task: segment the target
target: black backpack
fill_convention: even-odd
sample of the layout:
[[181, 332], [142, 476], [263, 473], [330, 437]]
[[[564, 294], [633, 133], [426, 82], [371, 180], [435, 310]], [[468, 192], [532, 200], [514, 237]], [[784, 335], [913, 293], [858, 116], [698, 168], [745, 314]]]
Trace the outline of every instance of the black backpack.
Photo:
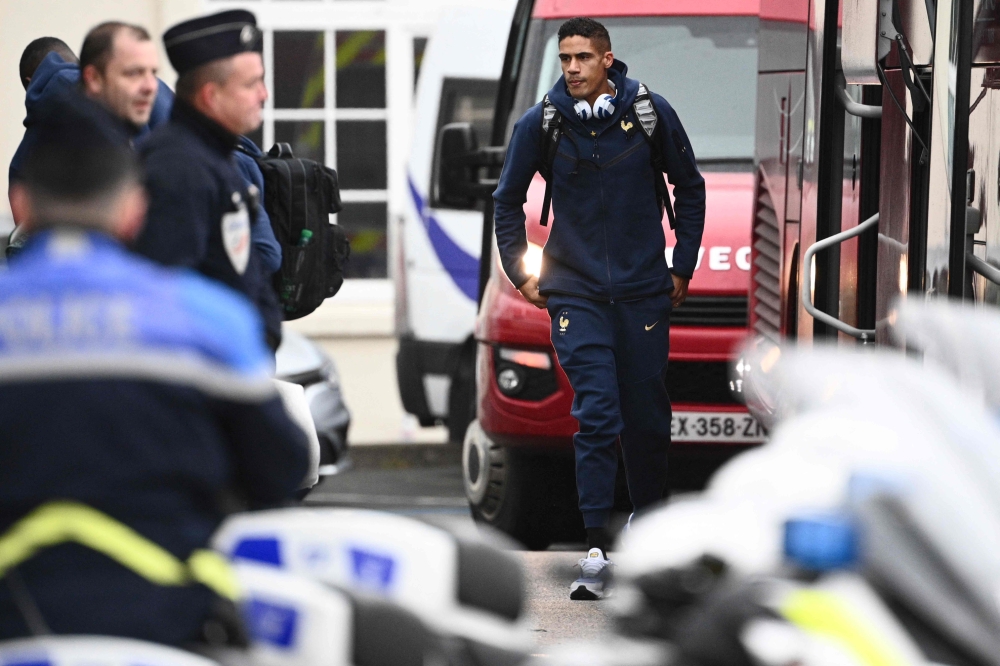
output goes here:
[[[649, 145], [651, 154], [651, 166], [654, 170], [654, 181], [657, 197], [661, 210], [665, 208], [670, 228], [675, 229], [675, 218], [669, 192], [663, 174], [666, 168], [662, 153], [655, 137], [658, 126], [658, 117], [650, 94], [645, 84], [640, 83], [638, 92], [632, 107], [640, 126], [643, 135]], [[547, 226], [551, 204], [552, 186], [552, 169], [562, 134], [562, 116], [551, 102], [546, 94], [543, 99], [542, 130], [542, 143], [541, 147], [542, 161], [540, 172], [546, 182], [540, 221], [541, 226]], [[684, 147], [677, 141], [679, 150], [683, 151]]]
[[330, 223], [328, 215], [337, 213], [342, 209], [337, 172], [312, 160], [295, 158], [288, 143], [276, 143], [264, 157], [255, 157], [264, 178], [264, 203], [275, 236], [282, 249], [282, 263], [272, 282], [286, 321], [309, 315], [325, 300], [338, 292], [344, 282], [344, 266], [350, 256], [350, 243], [342, 227]]

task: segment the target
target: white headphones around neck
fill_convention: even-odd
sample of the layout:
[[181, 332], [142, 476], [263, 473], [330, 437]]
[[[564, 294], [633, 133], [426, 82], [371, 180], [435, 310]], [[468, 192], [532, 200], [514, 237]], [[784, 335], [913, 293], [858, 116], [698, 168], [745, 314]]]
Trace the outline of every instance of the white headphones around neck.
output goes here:
[[595, 101], [593, 107], [585, 100], [577, 100], [574, 106], [574, 110], [580, 119], [586, 121], [595, 116], [601, 120], [609, 119], [614, 113], [616, 108], [615, 103], [617, 92], [614, 83], [609, 80], [609, 86], [615, 91], [615, 95], [604, 94], [600, 95]]

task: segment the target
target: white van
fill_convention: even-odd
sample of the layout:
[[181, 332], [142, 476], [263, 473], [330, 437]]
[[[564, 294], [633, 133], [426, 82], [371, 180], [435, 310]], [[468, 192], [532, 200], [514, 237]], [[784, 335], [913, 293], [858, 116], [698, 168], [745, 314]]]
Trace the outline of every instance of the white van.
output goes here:
[[397, 377], [403, 407], [425, 426], [445, 422], [452, 440], [460, 442], [474, 414], [475, 347], [473, 333], [477, 304], [483, 221], [483, 209], [458, 209], [441, 206], [431, 186], [437, 139], [442, 126], [454, 122], [471, 122], [480, 146], [489, 143], [498, 79], [502, 67], [514, 6], [512, 1], [491, 3], [492, 8], [458, 9], [449, 12], [438, 24], [423, 58], [417, 92], [414, 137], [407, 171], [409, 198], [405, 216], [398, 222], [395, 247], [396, 331], [399, 342]]

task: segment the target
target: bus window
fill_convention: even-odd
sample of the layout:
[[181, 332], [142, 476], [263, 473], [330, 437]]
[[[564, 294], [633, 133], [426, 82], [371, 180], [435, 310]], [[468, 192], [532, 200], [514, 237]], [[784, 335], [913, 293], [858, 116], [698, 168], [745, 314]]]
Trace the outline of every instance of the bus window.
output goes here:
[[[757, 17], [632, 17], [602, 19], [609, 32], [615, 57], [628, 65], [628, 77], [641, 81], [668, 100], [683, 122], [702, 170], [711, 170], [712, 163], [726, 162], [725, 169], [731, 171], [733, 162], [745, 163], [747, 170], [751, 169], [754, 147], [757, 64]], [[561, 74], [558, 53], [557, 30], [562, 21], [545, 21], [542, 38], [546, 44], [533, 63], [526, 61], [522, 85], [533, 85], [532, 95], [518, 96], [525, 105], [516, 111], [515, 121], [530, 105], [539, 102]]]

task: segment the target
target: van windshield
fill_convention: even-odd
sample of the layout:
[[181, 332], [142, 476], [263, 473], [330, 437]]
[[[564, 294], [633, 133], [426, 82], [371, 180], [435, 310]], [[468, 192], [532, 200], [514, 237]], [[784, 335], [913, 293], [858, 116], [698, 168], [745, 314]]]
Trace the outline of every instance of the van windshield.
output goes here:
[[[642, 81], [651, 90], [664, 96], [675, 109], [688, 134], [701, 167], [720, 162], [752, 162], [754, 150], [757, 62], [757, 17], [644, 17], [600, 19], [610, 33], [614, 57], [628, 65], [628, 77]], [[536, 20], [529, 35], [512, 122], [543, 97], [561, 75], [556, 34], [562, 20]]]

